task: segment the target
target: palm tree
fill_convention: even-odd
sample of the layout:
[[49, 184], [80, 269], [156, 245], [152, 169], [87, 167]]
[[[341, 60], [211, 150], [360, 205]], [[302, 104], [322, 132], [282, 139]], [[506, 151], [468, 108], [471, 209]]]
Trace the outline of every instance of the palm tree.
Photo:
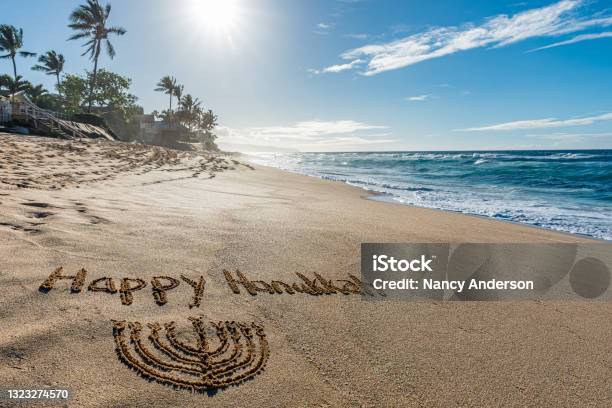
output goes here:
[[218, 146], [214, 143], [217, 136], [212, 133], [212, 131], [217, 125], [218, 116], [214, 114], [212, 110], [204, 111], [200, 109], [198, 113], [197, 120], [197, 125], [200, 130], [200, 140], [203, 146], [207, 150], [218, 151]]
[[15, 57], [18, 55], [22, 57], [33, 57], [37, 54], [31, 52], [23, 51], [19, 51], [23, 46], [23, 29], [17, 29], [13, 26], [4, 24], [0, 26], [0, 52], [6, 52], [6, 55], [0, 55], [0, 59], [12, 59], [14, 79], [17, 80], [17, 70]]
[[175, 95], [179, 104], [180, 104], [184, 90], [184, 86], [182, 85], [176, 85], [175, 88], [174, 93], [174, 97]]
[[56, 76], [58, 92], [59, 92], [60, 87], [60, 76], [63, 70], [65, 61], [64, 56], [61, 54], [56, 53], [56, 51], [49, 51], [44, 54], [40, 56], [38, 60], [39, 64], [35, 65], [32, 70], [45, 72], [48, 75], [54, 75]]
[[198, 97], [194, 98], [191, 94], [186, 94], [188, 95], [183, 96], [180, 101], [180, 107], [184, 110], [190, 113], [193, 113], [194, 109], [200, 106], [201, 102]]
[[[11, 77], [9, 75], [3, 74], [4, 75], [0, 75], [0, 90], [5, 89], [9, 90], [9, 85], [11, 81]], [[3, 94], [1, 93], [0, 93], [1, 96]]]
[[196, 122], [200, 109], [201, 101], [197, 98], [194, 99], [191, 94], [186, 94], [180, 101], [180, 105], [184, 118], [187, 123], [189, 132], [191, 132], [192, 124]]
[[155, 91], [162, 92], [170, 96], [169, 103], [169, 109], [168, 111], [171, 118], [172, 106], [172, 97], [176, 94], [177, 82], [175, 78], [167, 75], [162, 77], [156, 86]]
[[19, 75], [15, 78], [13, 78], [7, 75], [0, 76], [0, 83], [3, 87], [7, 89], [12, 97], [17, 93], [21, 91], [26, 91], [32, 86], [30, 82], [23, 80], [23, 77]]
[[83, 46], [89, 47], [82, 55], [89, 54], [90, 59], [94, 61], [94, 66], [93, 77], [90, 85], [88, 107], [88, 112], [91, 113], [92, 102], [93, 98], [93, 91], [96, 84], [98, 65], [98, 60], [101, 50], [103, 41], [105, 44], [107, 53], [109, 58], [113, 59], [115, 55], [115, 51], [109, 39], [109, 34], [124, 35], [127, 31], [121, 27], [107, 27], [108, 19], [111, 9], [110, 3], [103, 7], [98, 0], [87, 0], [86, 4], [78, 6], [71, 14], [69, 27], [78, 32], [69, 38], [69, 40], [75, 40], [83, 38], [90, 39]]
[[208, 132], [215, 128], [217, 125], [218, 116], [214, 114], [212, 110], [209, 109], [207, 112], [201, 112], [198, 118], [198, 126], [204, 131]]
[[35, 104], [38, 104], [39, 100], [39, 99], [42, 95], [47, 94], [47, 90], [44, 88], [42, 84], [41, 84], [34, 86], [30, 84], [29, 85], [25, 91], [26, 93]]

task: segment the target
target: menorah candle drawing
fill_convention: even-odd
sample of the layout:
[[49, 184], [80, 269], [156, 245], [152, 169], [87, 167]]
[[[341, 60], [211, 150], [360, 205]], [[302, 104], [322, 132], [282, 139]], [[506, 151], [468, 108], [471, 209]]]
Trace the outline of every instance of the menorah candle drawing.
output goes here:
[[199, 392], [223, 388], [240, 383], [253, 377], [263, 370], [269, 355], [269, 348], [263, 326], [256, 324], [231, 321], [210, 323], [213, 334], [207, 333], [206, 323], [199, 317], [189, 317], [196, 340], [190, 343], [181, 339], [177, 332], [175, 322], [171, 321], [164, 324], [156, 323], [147, 323], [148, 335], [143, 337], [143, 325], [139, 322], [113, 321], [113, 332], [118, 358], [144, 378], [174, 387]]

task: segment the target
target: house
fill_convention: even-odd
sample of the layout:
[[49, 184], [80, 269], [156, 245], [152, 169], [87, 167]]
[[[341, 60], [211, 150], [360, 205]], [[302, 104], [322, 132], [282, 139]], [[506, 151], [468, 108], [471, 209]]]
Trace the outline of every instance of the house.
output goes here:
[[177, 148], [181, 147], [180, 140], [185, 140], [188, 134], [188, 129], [180, 123], [170, 123], [162, 121], [156, 121], [154, 115], [141, 115], [139, 119], [140, 125], [140, 141], [146, 144]]

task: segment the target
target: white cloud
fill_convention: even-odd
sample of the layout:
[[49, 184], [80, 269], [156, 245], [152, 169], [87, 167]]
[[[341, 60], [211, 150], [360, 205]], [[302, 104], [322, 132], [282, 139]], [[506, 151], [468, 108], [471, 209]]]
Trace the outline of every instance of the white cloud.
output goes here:
[[585, 142], [590, 143], [598, 143], [595, 141], [601, 140], [604, 144], [607, 139], [612, 140], [612, 133], [560, 133], [544, 134], [531, 134], [525, 135], [525, 137], [538, 140], [542, 140], [552, 144], [555, 147], [567, 147], [567, 148], [575, 146], [579, 148], [583, 148]]
[[407, 97], [406, 100], [411, 101], [425, 101], [433, 98], [433, 96], [429, 94], [424, 94], [422, 95], [418, 95]]
[[364, 146], [393, 143], [397, 141], [390, 138], [387, 126], [373, 125], [351, 120], [325, 121], [314, 120], [298, 122], [287, 126], [249, 127], [243, 128], [234, 128], [222, 126], [217, 128], [220, 143], [233, 145], [272, 146], [303, 150], [323, 150], [337, 148], [353, 149], [359, 146]]
[[327, 135], [352, 133], [360, 131], [376, 129], [386, 129], [386, 126], [372, 125], [367, 124], [351, 120], [327, 121], [320, 121], [315, 120], [309, 121], [298, 122], [290, 126], [253, 127], [253, 130], [261, 135], [271, 136], [285, 138], [300, 138], [308, 140], [318, 137]]
[[612, 113], [606, 113], [600, 115], [588, 117], [561, 120], [553, 118], [515, 121], [479, 127], [475, 127], [463, 129], [457, 129], [460, 131], [505, 131], [518, 130], [533, 129], [552, 128], [589, 125], [603, 121], [612, 121]]
[[320, 22], [316, 25], [316, 29], [312, 32], [315, 34], [320, 35], [328, 35], [333, 27], [333, 23]]
[[612, 133], [554, 133], [550, 134], [529, 134], [525, 137], [540, 139], [558, 141], [581, 141], [590, 138], [612, 138]]
[[308, 71], [314, 74], [329, 73], [336, 73], [351, 69], [358, 65], [363, 63], [364, 61], [360, 59], [355, 60], [348, 63], [329, 66], [321, 70], [315, 69], [308, 69]]
[[552, 48], [576, 43], [590, 40], [606, 38], [612, 37], [612, 32], [601, 32], [603, 33], [587, 34], [579, 35], [572, 38], [568, 40], [558, 42], [545, 46], [534, 49], [529, 52], [532, 52]]
[[[582, 17], [578, 15], [584, 0], [563, 0], [549, 6], [529, 10], [510, 16], [503, 14], [486, 19], [484, 23], [477, 25], [471, 23], [460, 26], [437, 27], [388, 43], [367, 45], [344, 52], [340, 57], [346, 60], [367, 59], [367, 67], [363, 75], [373, 75], [390, 70], [397, 69], [424, 61], [449, 55], [462, 51], [484, 47], [503, 47], [530, 38], [562, 35], [581, 31], [588, 28], [612, 26], [612, 17]], [[324, 68], [319, 72], [326, 72]]]

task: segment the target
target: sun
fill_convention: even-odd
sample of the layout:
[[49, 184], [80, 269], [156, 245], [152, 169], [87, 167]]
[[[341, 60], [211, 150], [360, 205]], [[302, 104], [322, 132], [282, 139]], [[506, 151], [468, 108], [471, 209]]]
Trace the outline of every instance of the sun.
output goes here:
[[168, 7], [172, 8], [169, 14], [177, 16], [177, 28], [185, 34], [183, 40], [191, 43], [194, 49], [201, 50], [205, 49], [209, 53], [213, 52], [222, 55], [232, 55], [249, 42], [252, 34], [252, 24], [253, 18], [258, 16], [257, 12], [247, 0], [174, 0], [172, 3], [168, 2]]
[[197, 21], [198, 25], [203, 29], [215, 32], [223, 32], [228, 33], [235, 29], [239, 23], [241, 15], [241, 8], [238, 0], [191, 0], [192, 18]]

